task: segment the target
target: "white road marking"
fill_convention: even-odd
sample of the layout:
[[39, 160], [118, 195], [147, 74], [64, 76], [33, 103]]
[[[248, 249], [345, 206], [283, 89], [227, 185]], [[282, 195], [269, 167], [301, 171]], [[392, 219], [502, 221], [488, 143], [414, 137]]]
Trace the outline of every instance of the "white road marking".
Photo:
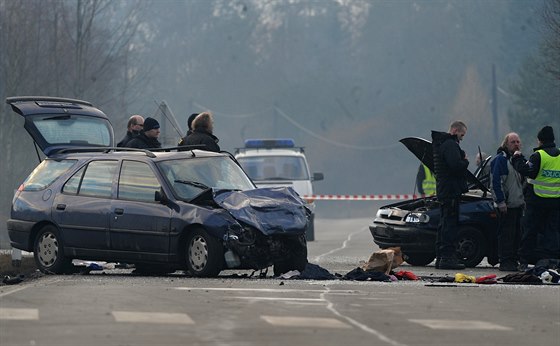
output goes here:
[[351, 329], [351, 326], [336, 319], [330, 318], [299, 317], [293, 316], [264, 316], [264, 315], [260, 317], [270, 324], [275, 326], [290, 327], [302, 327], [309, 328], [307, 327], [322, 328], [332, 328]]
[[0, 320], [39, 320], [39, 314], [38, 309], [16, 308], [0, 308]]
[[331, 254], [344, 249], [348, 246], [348, 243], [354, 235], [358, 234], [366, 230], [368, 230], [368, 227], [363, 227], [363, 228], [359, 230], [348, 235], [347, 239], [344, 241], [341, 247], [331, 250], [323, 254], [317, 256], [313, 258], [312, 262], [319, 262], [322, 257], [325, 257]]
[[432, 329], [457, 330], [501, 330], [503, 331], [512, 330], [512, 328], [499, 325], [488, 322], [483, 321], [471, 320], [448, 320], [426, 319], [409, 319], [410, 322], [417, 323]]
[[167, 324], [181, 324], [190, 325], [195, 323], [187, 314], [181, 313], [169, 313], [147, 312], [118, 311], [117, 311], [113, 311], [112, 314], [116, 322], [137, 322], [144, 323]]
[[[300, 292], [309, 293], [324, 293], [324, 290], [310, 290], [288, 289], [276, 289], [254, 288], [227, 288], [205, 287], [176, 287], [173, 289], [180, 290], [215, 291], [241, 291], [257, 292], [280, 293], [302, 293]], [[341, 294], [353, 294], [360, 293], [360, 291], [352, 290], [333, 290], [328, 293]]]
[[275, 297], [230, 297], [234, 299], [250, 300], [254, 300], [273, 301], [298, 301], [317, 302], [324, 302], [324, 300], [319, 298], [295, 298]]

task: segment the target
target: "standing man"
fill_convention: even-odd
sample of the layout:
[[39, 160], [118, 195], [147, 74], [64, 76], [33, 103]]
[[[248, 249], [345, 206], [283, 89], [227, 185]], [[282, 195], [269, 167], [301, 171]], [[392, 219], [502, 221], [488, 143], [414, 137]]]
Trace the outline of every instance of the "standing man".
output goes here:
[[464, 137], [467, 131], [467, 127], [462, 121], [455, 121], [451, 124], [448, 132], [432, 131], [432, 141], [434, 160], [434, 166], [436, 178], [436, 192], [438, 201], [441, 203], [441, 219], [438, 228], [436, 244], [436, 269], [464, 269], [465, 265], [459, 261], [456, 255], [456, 244], [458, 236], [459, 211], [460, 199], [461, 194], [468, 191], [466, 176], [467, 169], [469, 162], [464, 151], [460, 148], [459, 143]]
[[518, 172], [527, 177], [528, 186], [525, 193], [526, 208], [523, 220], [523, 229], [519, 251], [520, 262], [519, 267], [520, 272], [526, 270], [529, 263], [536, 263], [539, 259], [552, 258], [560, 258], [560, 149], [555, 145], [553, 127], [545, 126], [537, 133], [538, 146], [527, 162], [520, 151], [515, 152], [512, 159], [512, 164]]
[[218, 152], [221, 150], [218, 144], [219, 139], [213, 135], [213, 115], [209, 112], [203, 112], [198, 115], [192, 122], [193, 132], [187, 136], [184, 142], [185, 145], [195, 145], [202, 144], [206, 146], [203, 150]]
[[144, 120], [144, 124], [143, 129], [139, 135], [135, 138], [128, 142], [127, 147], [134, 148], [144, 149], [161, 148], [161, 144], [158, 140], [160, 133], [160, 126], [157, 120], [149, 117]]
[[434, 176], [432, 172], [428, 167], [423, 164], [421, 164], [418, 170], [416, 179], [416, 183], [417, 189], [419, 194], [428, 196], [435, 195], [436, 191], [436, 181]]
[[141, 130], [143, 129], [144, 119], [141, 115], [132, 115], [128, 121], [127, 128], [127, 132], [123, 139], [117, 144], [117, 147], [126, 147], [128, 142], [139, 135]]
[[499, 268], [500, 271], [518, 271], [518, 251], [521, 234], [521, 218], [524, 206], [523, 187], [523, 178], [513, 167], [510, 160], [514, 152], [521, 150], [521, 142], [518, 134], [512, 132], [505, 136], [501, 145], [497, 150], [497, 155], [490, 161], [491, 173], [490, 185], [494, 202], [498, 212], [498, 254], [500, 263]]
[[192, 113], [188, 118], [187, 122], [188, 128], [186, 135], [179, 141], [178, 146], [180, 146], [185, 145], [186, 141], [186, 139], [193, 131], [192, 124], [194, 120], [198, 115], [198, 113]]

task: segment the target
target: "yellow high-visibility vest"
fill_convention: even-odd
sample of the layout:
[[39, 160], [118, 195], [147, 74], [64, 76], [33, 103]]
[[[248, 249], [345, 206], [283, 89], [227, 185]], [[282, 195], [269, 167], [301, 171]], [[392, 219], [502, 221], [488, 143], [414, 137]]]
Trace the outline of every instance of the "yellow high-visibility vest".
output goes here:
[[434, 195], [436, 192], [436, 182], [435, 177], [431, 171], [427, 166], [423, 165], [425, 174], [425, 177], [422, 183], [422, 187], [425, 195]]
[[560, 198], [560, 156], [554, 157], [548, 154], [543, 150], [541, 149], [536, 151], [540, 153], [541, 161], [540, 168], [537, 177], [533, 179], [526, 180], [533, 185], [534, 192], [537, 196], [545, 198]]

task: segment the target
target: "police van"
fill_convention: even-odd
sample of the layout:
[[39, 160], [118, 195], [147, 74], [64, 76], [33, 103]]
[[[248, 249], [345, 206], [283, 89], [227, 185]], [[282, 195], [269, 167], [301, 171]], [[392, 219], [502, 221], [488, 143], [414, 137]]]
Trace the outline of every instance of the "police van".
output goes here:
[[[325, 179], [323, 173], [310, 173], [303, 147], [296, 147], [293, 139], [287, 138], [282, 138], [278, 139], [246, 139], [244, 148], [236, 148], [235, 157], [249, 176], [258, 187], [268, 187], [287, 186], [292, 187], [301, 197], [313, 195], [313, 191], [312, 182]], [[310, 227], [307, 232], [307, 240], [314, 240], [314, 212], [313, 212]], [[310, 204], [310, 208], [314, 211], [315, 206], [312, 200], [307, 200]]]

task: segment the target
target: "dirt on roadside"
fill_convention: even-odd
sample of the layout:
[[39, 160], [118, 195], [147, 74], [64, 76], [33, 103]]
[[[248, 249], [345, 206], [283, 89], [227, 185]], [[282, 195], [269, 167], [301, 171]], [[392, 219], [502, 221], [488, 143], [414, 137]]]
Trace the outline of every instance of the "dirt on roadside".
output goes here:
[[[18, 263], [12, 263], [12, 259], [11, 254], [4, 253], [6, 254], [0, 254], [0, 286], [12, 284], [17, 284], [23, 282], [42, 276], [42, 275], [38, 270], [35, 264], [33, 256], [23, 256], [20, 262]], [[16, 266], [12, 265], [16, 264]]]

